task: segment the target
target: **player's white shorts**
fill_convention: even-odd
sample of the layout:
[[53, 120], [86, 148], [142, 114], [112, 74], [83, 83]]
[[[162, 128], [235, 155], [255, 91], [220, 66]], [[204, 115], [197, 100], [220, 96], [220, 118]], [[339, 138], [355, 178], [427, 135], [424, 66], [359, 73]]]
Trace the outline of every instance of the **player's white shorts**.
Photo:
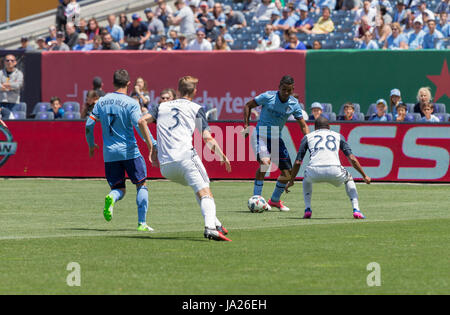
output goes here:
[[350, 173], [342, 166], [338, 166], [307, 166], [304, 173], [304, 177], [303, 181], [308, 181], [312, 183], [321, 182], [326, 182], [331, 184], [337, 187], [353, 179]]
[[161, 174], [166, 178], [172, 181], [186, 186], [187, 185], [191, 187], [194, 191], [196, 193], [202, 189], [209, 187], [209, 178], [201, 160], [194, 150], [192, 152], [191, 159], [186, 159], [186, 160], [170, 162], [162, 165], [160, 167]]

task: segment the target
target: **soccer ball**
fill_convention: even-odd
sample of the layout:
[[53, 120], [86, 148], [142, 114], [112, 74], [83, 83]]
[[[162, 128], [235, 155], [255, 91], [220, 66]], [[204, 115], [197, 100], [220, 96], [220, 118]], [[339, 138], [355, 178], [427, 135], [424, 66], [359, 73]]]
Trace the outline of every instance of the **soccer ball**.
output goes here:
[[249, 210], [253, 213], [260, 213], [265, 211], [268, 209], [268, 205], [264, 198], [262, 196], [256, 195], [254, 196], [252, 196], [248, 201], [248, 206]]

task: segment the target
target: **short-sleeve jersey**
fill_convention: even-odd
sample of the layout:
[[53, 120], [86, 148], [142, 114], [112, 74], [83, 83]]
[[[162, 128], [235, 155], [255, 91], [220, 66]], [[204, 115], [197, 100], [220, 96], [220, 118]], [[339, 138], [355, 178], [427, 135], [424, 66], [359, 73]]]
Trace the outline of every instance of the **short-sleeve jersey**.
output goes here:
[[179, 161], [191, 158], [193, 146], [193, 134], [196, 127], [201, 131], [209, 128], [205, 116], [205, 112], [201, 106], [193, 102], [186, 99], [181, 98], [171, 101], [162, 103], [154, 107], [150, 110], [150, 114], [155, 118], [157, 125], [158, 158], [161, 165], [172, 162]]
[[141, 156], [134, 134], [133, 127], [138, 128], [138, 121], [141, 116], [140, 106], [136, 100], [122, 93], [115, 92], [109, 93], [99, 99], [93, 109], [89, 118], [101, 121], [103, 142], [103, 154], [105, 162], [109, 162], [133, 159]]
[[308, 149], [310, 153], [310, 159], [309, 166], [324, 166], [341, 165], [339, 157], [339, 150], [342, 150], [345, 155], [349, 156], [352, 152], [344, 137], [338, 133], [327, 129], [318, 129], [304, 136], [302, 140], [296, 160], [302, 161]]
[[[272, 133], [270, 127], [277, 127], [280, 135], [283, 128], [288, 118], [292, 115], [295, 119], [299, 119], [303, 118], [302, 113], [302, 109], [297, 99], [291, 95], [284, 104], [279, 98], [278, 91], [268, 91], [255, 97], [255, 102], [261, 107], [261, 111], [257, 126], [257, 131], [259, 136], [276, 137], [278, 136]], [[269, 127], [267, 128], [260, 128], [262, 127]]]

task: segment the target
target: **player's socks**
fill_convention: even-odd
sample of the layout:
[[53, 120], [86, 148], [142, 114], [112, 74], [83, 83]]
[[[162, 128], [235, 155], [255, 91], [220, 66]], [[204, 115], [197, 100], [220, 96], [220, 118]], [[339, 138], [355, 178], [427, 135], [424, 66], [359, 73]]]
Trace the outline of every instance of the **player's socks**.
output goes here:
[[113, 199], [115, 203], [116, 202], [122, 199], [124, 195], [123, 191], [119, 189], [114, 189], [109, 193], [109, 197], [110, 195]]
[[[215, 226], [217, 227], [221, 227], [222, 225], [222, 224], [218, 219], [216, 216], [215, 221]], [[201, 201], [199, 197], [198, 198], [197, 194], [195, 195], [198, 205], [199, 203], [200, 208], [201, 206]]]
[[303, 193], [305, 205], [306, 210], [311, 208], [312, 188], [312, 183], [311, 183], [307, 181], [303, 180], [302, 185], [303, 183]]
[[201, 211], [205, 221], [205, 226], [206, 228], [215, 230], [216, 228], [216, 206], [213, 198], [212, 198], [208, 196], [204, 196], [200, 199], [200, 203]]
[[282, 183], [278, 181], [277, 180], [275, 188], [271, 197], [270, 200], [275, 203], [280, 201], [281, 196], [285, 189], [286, 185], [286, 183]]
[[261, 196], [263, 188], [264, 181], [262, 180], [255, 180], [254, 183], [254, 188], [253, 195], [256, 195]]
[[148, 207], [148, 190], [147, 186], [143, 185], [139, 187], [138, 186], [137, 191], [136, 202], [138, 210], [138, 223], [146, 223], [146, 218]]
[[352, 179], [351, 181], [348, 181], [345, 185], [346, 192], [352, 203], [353, 209], [359, 210], [358, 194], [357, 191], [355, 183]]

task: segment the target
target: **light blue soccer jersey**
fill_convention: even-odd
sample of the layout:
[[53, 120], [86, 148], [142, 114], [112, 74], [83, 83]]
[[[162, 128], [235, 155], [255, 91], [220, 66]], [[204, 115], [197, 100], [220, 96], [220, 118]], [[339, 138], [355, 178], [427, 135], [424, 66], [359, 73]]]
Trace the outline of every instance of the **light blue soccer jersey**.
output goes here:
[[102, 126], [103, 146], [103, 154], [105, 162], [109, 162], [133, 159], [141, 156], [134, 134], [133, 125], [139, 132], [138, 121], [141, 116], [140, 106], [136, 100], [122, 93], [115, 92], [109, 93], [99, 99], [94, 107], [91, 115], [88, 119], [86, 125], [86, 136], [89, 146], [92, 147], [94, 142], [93, 130], [96, 121], [100, 121]]
[[[254, 99], [257, 104], [261, 106], [261, 111], [257, 127], [257, 132], [267, 132], [267, 137], [271, 137], [271, 127], [273, 126], [278, 127], [279, 135], [290, 115], [293, 115], [295, 119], [299, 119], [303, 118], [302, 113], [302, 109], [296, 97], [290, 96], [287, 102], [283, 103], [279, 98], [278, 91], [268, 91], [259, 95]], [[260, 128], [264, 126], [269, 128]]]

